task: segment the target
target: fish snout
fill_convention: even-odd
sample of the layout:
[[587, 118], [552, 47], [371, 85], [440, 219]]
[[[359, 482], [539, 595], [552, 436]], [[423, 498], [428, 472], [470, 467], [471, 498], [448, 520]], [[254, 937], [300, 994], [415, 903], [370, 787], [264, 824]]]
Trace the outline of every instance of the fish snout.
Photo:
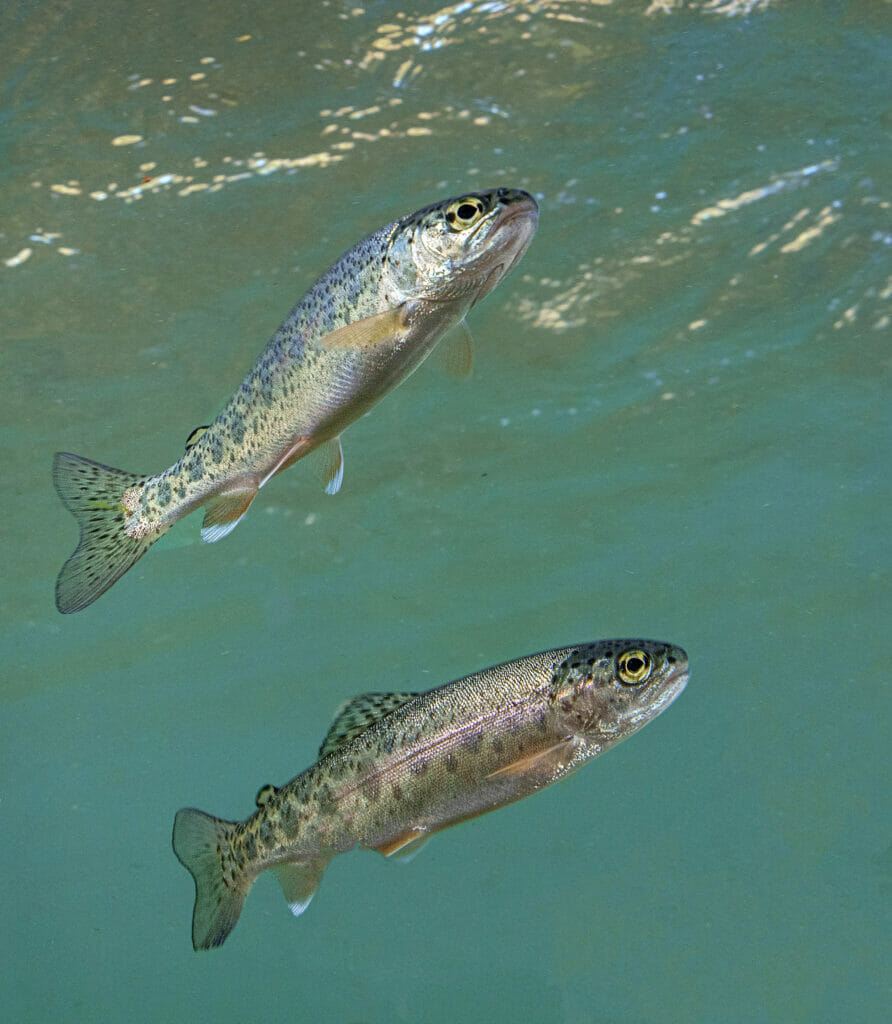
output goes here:
[[494, 218], [494, 222], [486, 240], [485, 266], [480, 289], [475, 299], [475, 303], [490, 293], [513, 268], [527, 251], [538, 227], [539, 211], [538, 205], [533, 197], [523, 190], [499, 189], [499, 207]]
[[687, 654], [682, 648], [675, 645], [669, 645], [666, 654], [666, 672], [661, 686], [662, 694], [660, 701], [660, 707], [666, 707], [676, 699], [686, 687], [689, 677], [689, 667]]

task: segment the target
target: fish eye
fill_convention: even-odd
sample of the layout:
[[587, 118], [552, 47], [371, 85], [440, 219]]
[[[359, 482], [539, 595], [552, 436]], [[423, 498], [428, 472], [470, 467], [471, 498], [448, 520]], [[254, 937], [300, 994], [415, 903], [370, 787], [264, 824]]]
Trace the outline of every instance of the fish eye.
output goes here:
[[483, 203], [477, 196], [467, 196], [452, 201], [446, 209], [445, 218], [450, 229], [457, 231], [466, 230], [478, 222], [485, 212]]
[[620, 654], [617, 661], [619, 679], [623, 684], [635, 686], [642, 684], [649, 678], [652, 668], [652, 657], [644, 651], [639, 649], [631, 649]]

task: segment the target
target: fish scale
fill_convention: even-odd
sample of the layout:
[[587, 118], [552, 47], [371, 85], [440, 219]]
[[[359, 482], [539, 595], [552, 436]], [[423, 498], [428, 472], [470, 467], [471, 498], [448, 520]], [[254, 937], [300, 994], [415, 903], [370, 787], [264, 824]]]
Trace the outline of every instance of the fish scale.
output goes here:
[[415, 370], [437, 344], [506, 275], [528, 248], [539, 221], [536, 201], [523, 190], [500, 188], [443, 200], [380, 228], [361, 240], [322, 275], [284, 321], [216, 419], [190, 434], [184, 454], [170, 467], [149, 477], [109, 467], [70, 453], [56, 453], [53, 475], [57, 491], [80, 525], [80, 542], [56, 579], [56, 604], [63, 614], [81, 610], [98, 598], [182, 517], [203, 506], [202, 540], [213, 543], [232, 531], [269, 478], [320, 448], [327, 492], [337, 492], [344, 472], [340, 433]]

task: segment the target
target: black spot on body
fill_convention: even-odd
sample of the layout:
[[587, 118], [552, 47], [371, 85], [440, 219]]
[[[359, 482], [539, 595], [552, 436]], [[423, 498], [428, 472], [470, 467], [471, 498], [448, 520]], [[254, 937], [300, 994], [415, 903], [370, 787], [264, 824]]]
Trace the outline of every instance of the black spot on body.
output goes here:
[[469, 737], [463, 741], [461, 748], [473, 754], [478, 752], [481, 744], [481, 736], [479, 733]]
[[291, 831], [297, 827], [298, 819], [296, 802], [292, 800], [287, 800], [282, 808], [281, 815], [282, 824], [285, 829]]
[[159, 484], [158, 491], [158, 501], [163, 508], [169, 505], [172, 499], [171, 487], [168, 481], [164, 480]]
[[223, 456], [223, 447], [222, 438], [218, 435], [214, 435], [209, 442], [210, 454], [215, 464], [222, 462]]

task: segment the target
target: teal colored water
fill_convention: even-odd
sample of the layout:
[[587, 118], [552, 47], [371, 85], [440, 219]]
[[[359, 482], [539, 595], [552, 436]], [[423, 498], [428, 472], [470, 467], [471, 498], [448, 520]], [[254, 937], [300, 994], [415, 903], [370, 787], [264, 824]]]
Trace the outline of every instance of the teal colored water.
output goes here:
[[[702, 2], [389, 4], [178, 4], [8, 4], [0, 15], [3, 78], [0, 250], [5, 443], [2, 615], [3, 1020], [18, 1021], [670, 1022], [675, 1021], [876, 1021], [889, 1016], [889, 360], [892, 284], [888, 3]], [[64, 618], [52, 606], [55, 574], [76, 543], [76, 526], [50, 485], [51, 454], [61, 448], [137, 472], [157, 472], [176, 460], [191, 429], [213, 417], [293, 304], [333, 259], [372, 228], [438, 198], [495, 183], [530, 189], [541, 201], [540, 232], [520, 267], [468, 318], [476, 348], [473, 376], [456, 382], [430, 363], [345, 434], [345, 485], [331, 498], [301, 464], [271, 482], [230, 538], [208, 547], [188, 518], [92, 608]], [[691, 683], [675, 705], [639, 735], [554, 789], [440, 835], [405, 867], [364, 852], [335, 859], [306, 915], [293, 920], [272, 877], [260, 877], [226, 946], [197, 956], [189, 943], [193, 884], [169, 848], [174, 812], [187, 804], [233, 819], [248, 815], [260, 785], [284, 782], [311, 763], [337, 705], [359, 691], [425, 689], [503, 659], [570, 642], [631, 634], [681, 643], [691, 656]]]

